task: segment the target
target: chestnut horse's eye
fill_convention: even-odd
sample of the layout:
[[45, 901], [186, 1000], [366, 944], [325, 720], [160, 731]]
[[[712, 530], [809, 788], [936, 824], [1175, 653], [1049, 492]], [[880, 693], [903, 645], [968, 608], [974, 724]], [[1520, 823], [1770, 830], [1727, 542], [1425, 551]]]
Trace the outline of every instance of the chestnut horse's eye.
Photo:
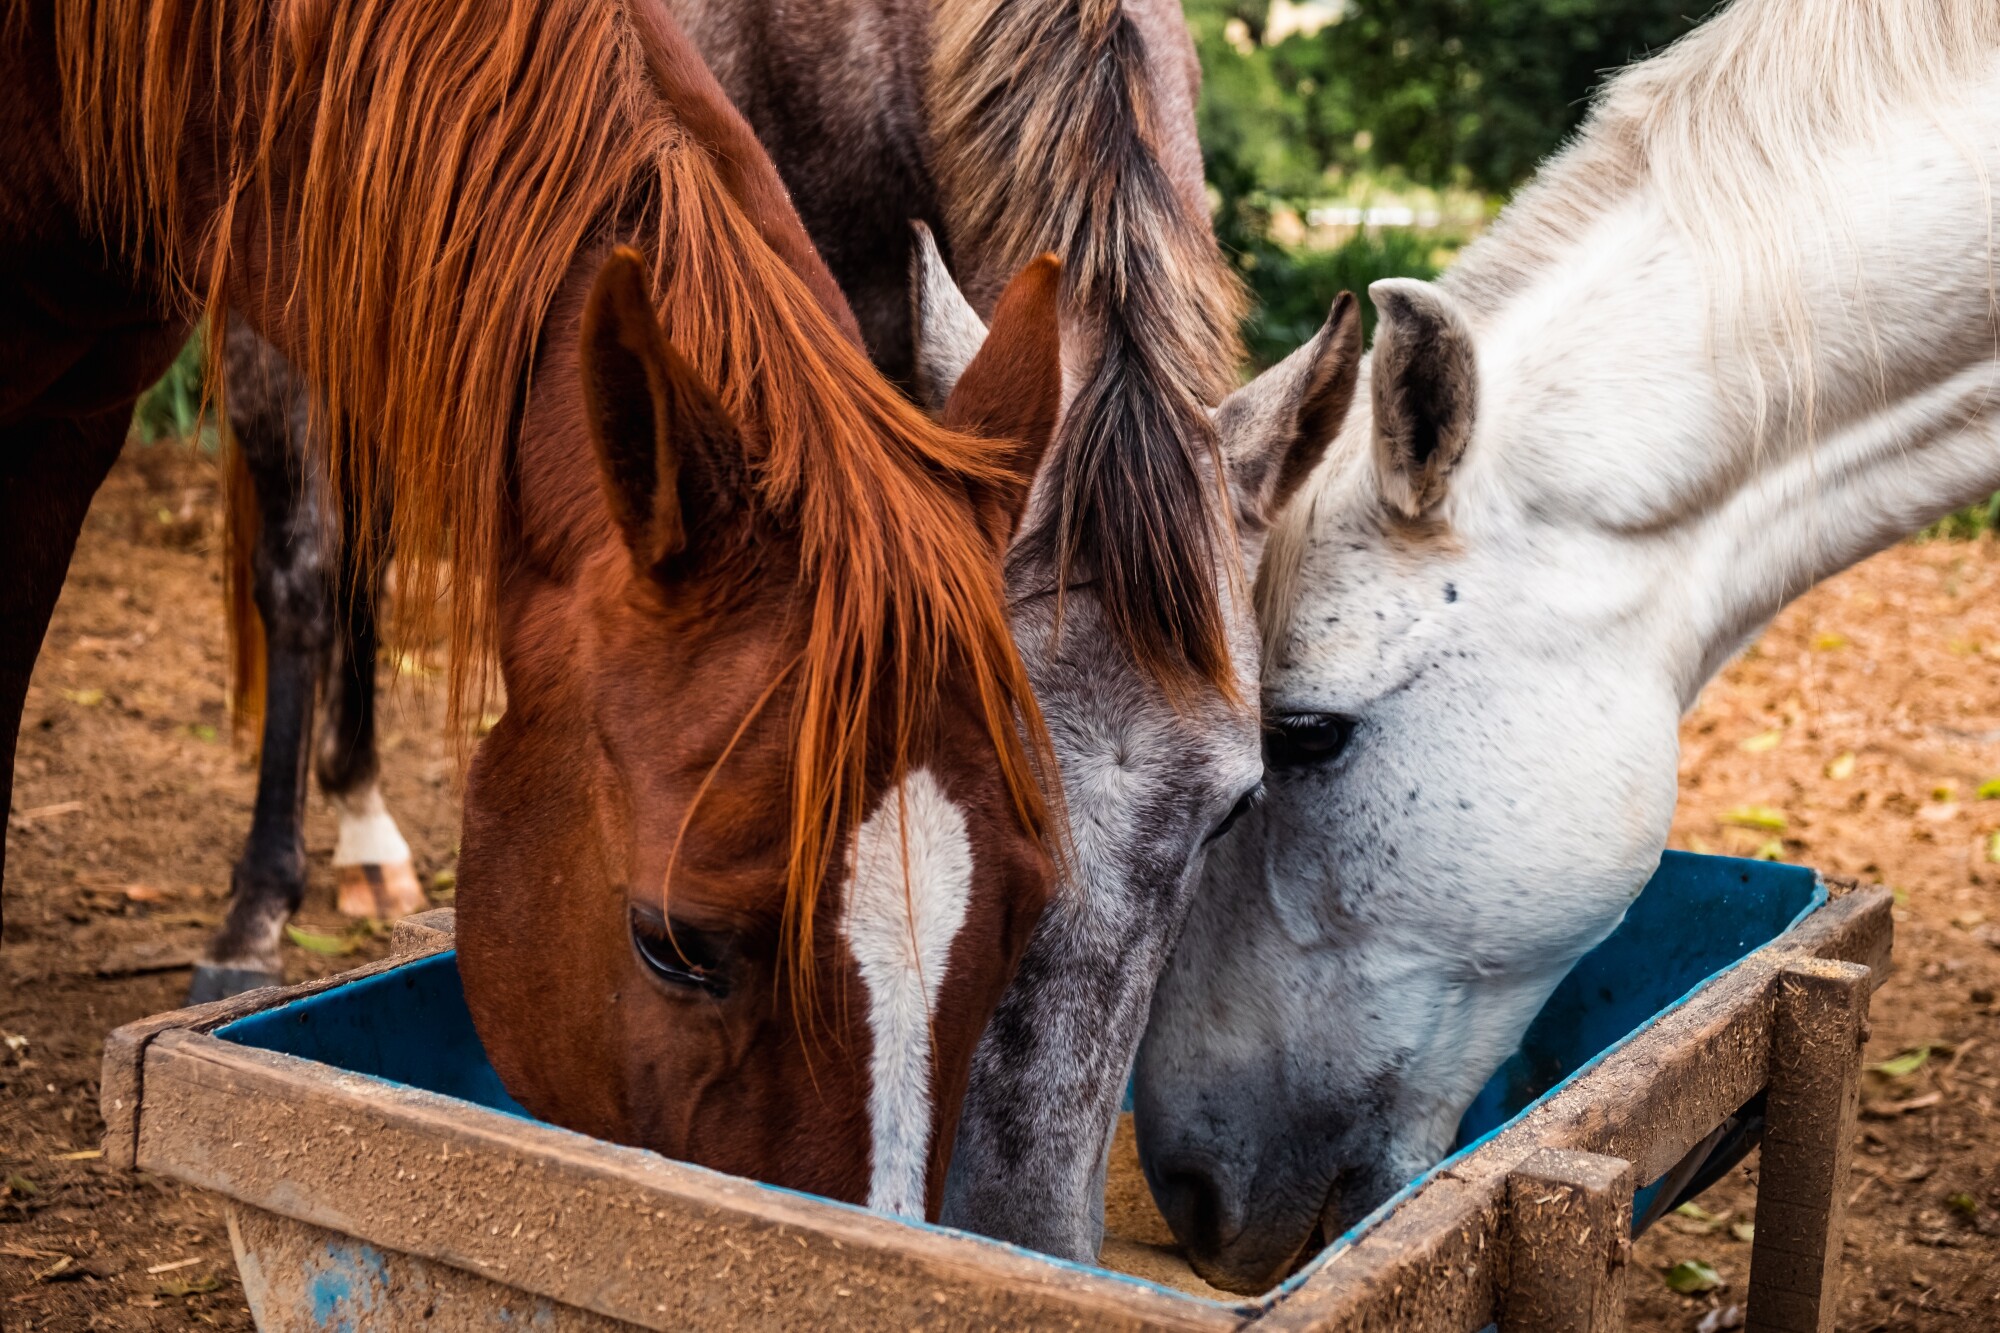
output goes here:
[[631, 934], [638, 956], [657, 977], [671, 985], [700, 992], [716, 999], [726, 998], [730, 990], [728, 964], [734, 948], [728, 934], [699, 928], [682, 922], [672, 922], [654, 912], [636, 908], [631, 912]]
[[1265, 760], [1268, 767], [1276, 769], [1298, 769], [1328, 762], [1344, 751], [1352, 737], [1356, 724], [1354, 718], [1330, 713], [1277, 714], [1265, 726]]

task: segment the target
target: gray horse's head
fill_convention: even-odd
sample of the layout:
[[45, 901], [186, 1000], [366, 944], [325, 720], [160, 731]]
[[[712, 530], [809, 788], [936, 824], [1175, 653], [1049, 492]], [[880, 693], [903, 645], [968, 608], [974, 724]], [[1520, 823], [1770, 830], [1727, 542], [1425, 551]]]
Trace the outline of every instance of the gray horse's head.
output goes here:
[[[946, 1200], [947, 1222], [1083, 1261], [1094, 1260], [1100, 1238], [1104, 1149], [1157, 978], [1175, 945], [1205, 847], [1251, 806], [1263, 778], [1258, 697], [1259, 640], [1250, 588], [1271, 518], [1318, 461], [1351, 402], [1360, 356], [1358, 305], [1344, 294], [1316, 339], [1212, 412], [1219, 457], [1196, 460], [1207, 472], [1199, 492], [1217, 513], [1192, 517], [1223, 536], [1205, 573], [1222, 611], [1232, 688], [1190, 678], [1177, 689], [1138, 659], [1092, 578], [1063, 584], [1055, 552], [1033, 538], [1016, 542], [1007, 571], [1011, 621], [1059, 762], [1069, 835], [1067, 879], [1051, 902], [975, 1062]], [[914, 274], [919, 396], [939, 404], [986, 336], [925, 232], [920, 237]], [[1063, 496], [1057, 475], [1067, 462], [1058, 448], [1041, 472], [1023, 529], [1032, 534]]]

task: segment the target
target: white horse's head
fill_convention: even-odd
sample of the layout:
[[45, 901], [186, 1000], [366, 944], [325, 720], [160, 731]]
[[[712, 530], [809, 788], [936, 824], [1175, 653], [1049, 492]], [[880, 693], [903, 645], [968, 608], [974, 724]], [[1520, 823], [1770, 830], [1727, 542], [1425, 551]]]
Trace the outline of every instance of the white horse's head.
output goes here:
[[1155, 1003], [1136, 1071], [1140, 1151], [1158, 1202], [1205, 1278], [1240, 1291], [1262, 1289], [1321, 1233], [1335, 1236], [1448, 1151], [1461, 1115], [1572, 964], [1610, 932], [1657, 865], [1675, 802], [1679, 717], [1708, 678], [1788, 600], [1828, 574], [2000, 485], [2000, 338], [1990, 280], [2000, 145], [2000, 15], [1985, 1], [1890, 7], [1854, 0], [1739, 0], [1694, 36], [1615, 83], [1585, 133], [1439, 286], [1395, 279], [1372, 289], [1382, 319], [1355, 412], [1269, 543], [1258, 589], [1265, 627], [1266, 799], [1209, 852], [1201, 892]]
[[1678, 693], [1638, 641], [1655, 592], [1651, 579], [1579, 579], [1618, 557], [1608, 539], [1544, 524], [1442, 518], [1475, 434], [1480, 382], [1471, 338], [1450, 297], [1421, 283], [1376, 284], [1381, 320], [1364, 414], [1357, 408], [1306, 517], [1270, 555], [1265, 596], [1293, 592], [1265, 660], [1266, 798], [1214, 849], [1175, 964], [1161, 985], [1139, 1067], [1138, 1117], [1147, 1170], [1165, 1213], [1211, 1280], [1256, 1290], [1284, 1271], [1323, 1216], [1335, 1233], [1448, 1150], [1460, 1115], [1573, 962], [1611, 930], [1658, 860], [1675, 800]]

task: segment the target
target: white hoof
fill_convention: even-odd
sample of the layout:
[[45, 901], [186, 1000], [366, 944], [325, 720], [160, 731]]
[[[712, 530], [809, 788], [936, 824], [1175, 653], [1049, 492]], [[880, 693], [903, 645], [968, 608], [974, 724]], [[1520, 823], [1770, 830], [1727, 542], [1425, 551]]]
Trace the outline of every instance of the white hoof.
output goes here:
[[333, 799], [339, 814], [339, 830], [334, 856], [340, 912], [350, 917], [392, 920], [423, 910], [428, 905], [414, 871], [410, 849], [387, 810], [377, 786], [372, 784], [358, 792]]
[[336, 867], [339, 912], [349, 917], [393, 921], [426, 909], [428, 905], [411, 863], [406, 860], [390, 864], [341, 865]]

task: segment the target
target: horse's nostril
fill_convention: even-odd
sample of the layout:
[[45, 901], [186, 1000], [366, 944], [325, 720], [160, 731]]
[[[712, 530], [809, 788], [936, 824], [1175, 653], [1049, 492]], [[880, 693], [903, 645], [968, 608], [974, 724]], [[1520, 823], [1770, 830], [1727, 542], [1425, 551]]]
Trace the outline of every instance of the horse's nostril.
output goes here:
[[1173, 1232], [1186, 1248], [1198, 1254], [1216, 1254], [1240, 1232], [1243, 1220], [1238, 1209], [1227, 1198], [1206, 1164], [1181, 1163], [1168, 1166], [1157, 1173], [1154, 1191], [1159, 1209]]

